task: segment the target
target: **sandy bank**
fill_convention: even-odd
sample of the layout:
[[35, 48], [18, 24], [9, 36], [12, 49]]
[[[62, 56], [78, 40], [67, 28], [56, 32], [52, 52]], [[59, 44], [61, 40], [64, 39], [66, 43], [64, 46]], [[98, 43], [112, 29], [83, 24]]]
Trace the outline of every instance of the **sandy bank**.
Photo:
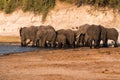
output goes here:
[[78, 48], [76, 49], [58, 50], [39, 50], [32, 52], [21, 53], [13, 54], [5, 56], [0, 56], [0, 80], [119, 80], [120, 78], [120, 48], [106, 48], [96, 49], [82, 48]]

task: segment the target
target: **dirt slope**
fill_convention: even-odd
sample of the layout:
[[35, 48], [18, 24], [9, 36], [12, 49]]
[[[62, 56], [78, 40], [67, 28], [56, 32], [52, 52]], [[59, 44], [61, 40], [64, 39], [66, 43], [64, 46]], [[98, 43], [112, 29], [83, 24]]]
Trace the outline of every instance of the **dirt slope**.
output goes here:
[[106, 27], [115, 27], [120, 33], [120, 24], [119, 26], [120, 18], [120, 14], [118, 13], [114, 13], [113, 10], [109, 9], [105, 9], [93, 10], [95, 9], [89, 6], [82, 6], [78, 8], [76, 6], [65, 3], [63, 3], [57, 2], [56, 7], [50, 12], [49, 13], [45, 22], [43, 24], [41, 21], [41, 15], [36, 15], [30, 12], [27, 12], [25, 13], [20, 10], [17, 10], [11, 14], [6, 14], [2, 12], [0, 12], [0, 35], [14, 35], [18, 36], [19, 35], [19, 31], [20, 27], [28, 26], [33, 25], [42, 25], [40, 24], [48, 25], [48, 24], [53, 26], [56, 30], [59, 29], [64, 28], [68, 28], [72, 29], [72, 27], [76, 27], [86, 23], [91, 24], [101, 24], [105, 26]]

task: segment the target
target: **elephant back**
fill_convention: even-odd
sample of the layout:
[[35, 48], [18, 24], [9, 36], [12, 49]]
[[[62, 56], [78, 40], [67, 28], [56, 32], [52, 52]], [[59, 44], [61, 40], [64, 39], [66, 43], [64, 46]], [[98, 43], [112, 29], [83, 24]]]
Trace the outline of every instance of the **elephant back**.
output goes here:
[[85, 37], [85, 43], [89, 42], [90, 46], [91, 49], [93, 45], [92, 42], [93, 40], [94, 42], [94, 46], [95, 48], [99, 47], [100, 38], [101, 34], [101, 30], [100, 26], [96, 25], [92, 24], [94, 25], [92, 25], [87, 29]]
[[108, 39], [112, 40], [117, 41], [119, 35], [118, 31], [114, 28], [106, 28], [107, 32], [107, 39]]
[[87, 29], [91, 26], [88, 24], [83, 24], [85, 25], [81, 25], [79, 28], [76, 33], [76, 38], [79, 38], [81, 34], [84, 34], [85, 35], [87, 31]]
[[62, 34], [58, 34], [56, 40], [56, 42], [61, 43], [66, 43], [66, 36]]
[[101, 32], [100, 39], [104, 41], [107, 39], [107, 31], [105, 27], [101, 25], [97, 25], [101, 28]]

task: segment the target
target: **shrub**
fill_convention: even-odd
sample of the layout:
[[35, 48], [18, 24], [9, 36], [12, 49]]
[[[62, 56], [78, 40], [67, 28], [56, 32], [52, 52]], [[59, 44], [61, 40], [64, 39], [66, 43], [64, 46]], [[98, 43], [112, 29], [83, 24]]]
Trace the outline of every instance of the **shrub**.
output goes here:
[[77, 0], [76, 4], [79, 8], [82, 4], [85, 4], [95, 6], [97, 5], [99, 7], [106, 7], [107, 6], [114, 9], [120, 10], [120, 1], [118, 0]]
[[8, 13], [12, 13], [14, 11], [18, 8], [21, 8], [24, 12], [29, 11], [33, 11], [35, 13], [39, 14], [43, 14], [43, 17], [41, 18], [45, 18], [41, 20], [45, 20], [45, 19], [47, 15], [49, 10], [53, 8], [55, 5], [55, 0], [0, 0], [0, 10], [2, 10], [6, 12], [8, 15]]
[[[52, 8], [54, 8], [56, 1], [57, 0], [0, 0], [0, 10], [5, 11], [7, 13], [11, 13], [17, 9], [20, 8], [25, 12], [27, 11], [31, 11], [35, 13], [36, 14], [42, 14], [43, 16], [42, 15], [42, 20], [45, 21], [45, 20], [47, 16], [47, 15]], [[97, 6], [96, 5], [99, 7], [105, 7], [107, 6], [111, 8], [116, 9], [120, 11], [120, 4], [119, 0], [58, 0], [60, 1], [69, 3], [77, 5], [79, 7], [84, 4], [87, 5]]]

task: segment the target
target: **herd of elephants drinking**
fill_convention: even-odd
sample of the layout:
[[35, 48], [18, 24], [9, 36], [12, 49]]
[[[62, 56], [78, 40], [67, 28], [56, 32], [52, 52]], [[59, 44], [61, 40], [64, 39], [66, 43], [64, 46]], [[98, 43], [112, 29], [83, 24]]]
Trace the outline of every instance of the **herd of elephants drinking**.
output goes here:
[[[88, 24], [84, 24], [84, 25], [79, 26], [77, 30], [67, 29], [61, 29], [56, 31], [51, 25], [47, 25], [33, 26], [20, 28], [19, 33], [20, 31], [21, 45], [22, 46], [28, 46], [31, 42], [32, 44], [32, 46], [41, 47], [41, 48], [50, 47], [65, 48], [69, 48], [82, 47], [86, 46], [84, 47], [97, 48], [104, 47], [108, 47], [108, 40], [113, 40], [114, 42], [114, 47], [118, 47], [117, 41], [118, 39], [119, 34], [117, 30], [114, 28], [105, 28], [105, 27], [101, 25], [97, 25], [93, 24], [92, 25]], [[101, 43], [102, 40], [102, 45]]]

